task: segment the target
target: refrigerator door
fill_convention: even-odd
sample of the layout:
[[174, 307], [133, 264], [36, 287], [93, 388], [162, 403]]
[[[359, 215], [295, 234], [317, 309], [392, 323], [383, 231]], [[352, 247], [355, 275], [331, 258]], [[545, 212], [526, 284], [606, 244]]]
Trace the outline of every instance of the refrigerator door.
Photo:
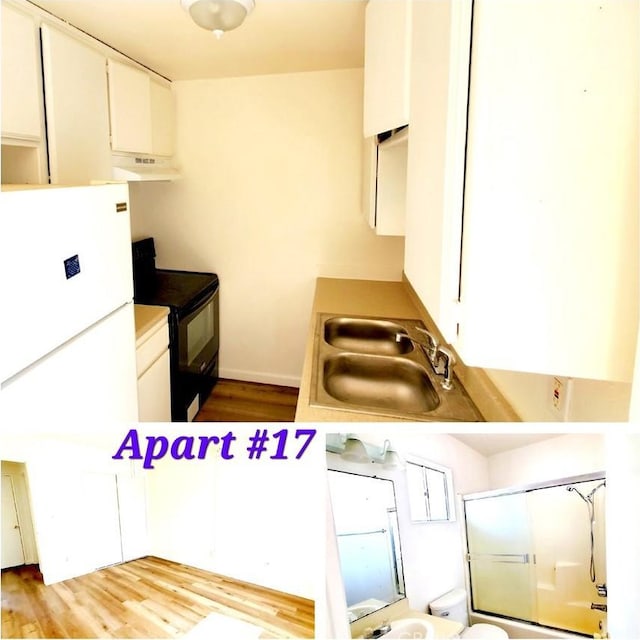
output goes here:
[[4, 309], [2, 337], [2, 362], [0, 366], [0, 380], [4, 381], [133, 299], [128, 188], [126, 184], [107, 184], [96, 186], [66, 187], [50, 187], [3, 191], [0, 195], [2, 210], [2, 230], [0, 234], [0, 260]]
[[136, 423], [138, 418], [135, 351], [135, 332], [133, 303], [128, 303], [73, 339], [3, 383], [0, 398], [3, 425], [9, 429], [19, 426], [21, 431], [47, 432], [64, 422], [65, 427], [88, 429], [113, 428], [119, 425]]

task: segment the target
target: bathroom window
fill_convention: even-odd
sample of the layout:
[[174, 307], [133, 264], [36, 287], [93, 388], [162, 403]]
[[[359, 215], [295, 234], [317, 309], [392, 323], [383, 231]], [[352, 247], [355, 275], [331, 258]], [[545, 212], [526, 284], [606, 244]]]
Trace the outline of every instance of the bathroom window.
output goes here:
[[411, 518], [414, 522], [437, 521], [455, 521], [455, 510], [453, 500], [453, 491], [451, 471], [445, 467], [433, 463], [415, 460], [407, 460], [406, 471]]

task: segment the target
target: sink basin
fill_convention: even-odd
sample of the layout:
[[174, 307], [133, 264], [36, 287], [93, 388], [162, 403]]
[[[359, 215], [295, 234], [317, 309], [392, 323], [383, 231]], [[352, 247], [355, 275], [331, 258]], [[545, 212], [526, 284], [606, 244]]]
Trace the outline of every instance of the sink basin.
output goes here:
[[410, 360], [387, 356], [379, 356], [357, 353], [343, 353], [327, 358], [324, 363], [323, 386], [327, 393], [337, 400], [371, 408], [389, 409], [409, 414], [429, 412], [435, 409], [439, 404], [439, 397], [424, 367]]
[[[347, 351], [385, 355], [396, 355], [410, 353], [414, 348], [405, 328], [399, 324], [388, 320], [364, 318], [334, 317], [326, 321], [324, 325], [324, 340], [334, 347]], [[395, 339], [398, 333], [402, 336], [399, 342]]]
[[483, 420], [454, 373], [453, 389], [442, 390], [442, 378], [436, 374], [423, 349], [415, 347], [425, 339], [419, 331], [426, 328], [418, 318], [387, 318], [344, 316], [328, 313], [319, 313], [316, 321], [310, 401], [311, 406], [411, 421], [455, 421], [472, 422]]
[[433, 626], [428, 620], [417, 618], [404, 618], [391, 622], [391, 630], [382, 637], [386, 639], [389, 638], [394, 638], [398, 639], [402, 638], [411, 639], [431, 639], [435, 638], [435, 631]]

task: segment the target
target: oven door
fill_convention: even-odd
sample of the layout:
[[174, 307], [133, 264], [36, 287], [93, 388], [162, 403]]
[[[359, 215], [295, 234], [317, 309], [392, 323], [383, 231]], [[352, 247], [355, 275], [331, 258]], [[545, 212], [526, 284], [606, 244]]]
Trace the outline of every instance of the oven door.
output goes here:
[[184, 373], [201, 375], [206, 373], [216, 358], [219, 346], [219, 321], [218, 288], [200, 301], [185, 315], [179, 319], [178, 327], [179, 363], [179, 372]]

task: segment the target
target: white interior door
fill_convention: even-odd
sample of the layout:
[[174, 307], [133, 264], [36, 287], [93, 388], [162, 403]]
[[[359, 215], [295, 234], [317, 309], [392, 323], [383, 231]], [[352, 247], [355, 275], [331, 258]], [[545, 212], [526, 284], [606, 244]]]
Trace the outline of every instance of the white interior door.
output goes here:
[[2, 504], [1, 508], [2, 524], [2, 550], [1, 565], [2, 569], [21, 565], [25, 564], [25, 560], [19, 521], [18, 519], [12, 478], [8, 475], [2, 475]]

